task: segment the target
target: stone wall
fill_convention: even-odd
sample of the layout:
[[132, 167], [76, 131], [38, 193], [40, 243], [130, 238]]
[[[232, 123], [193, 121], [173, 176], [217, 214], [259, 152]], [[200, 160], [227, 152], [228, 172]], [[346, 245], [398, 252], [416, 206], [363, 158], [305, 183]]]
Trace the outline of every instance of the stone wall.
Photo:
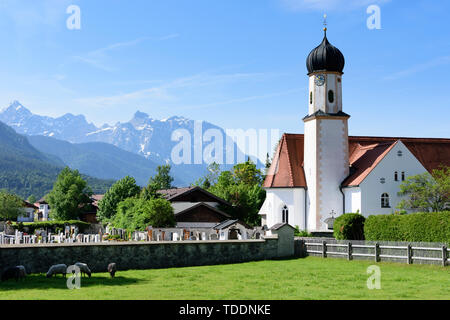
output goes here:
[[[259, 240], [235, 241], [191, 241], [169, 242], [136, 242], [114, 243], [72, 244], [50, 244], [12, 245], [0, 246], [0, 271], [9, 266], [24, 265], [29, 273], [46, 273], [51, 265], [64, 263], [69, 266], [77, 262], [87, 263], [93, 272], [106, 272], [108, 263], [115, 262], [119, 270], [163, 268], [226, 264], [288, 257], [294, 255], [294, 248], [290, 251], [279, 247], [287, 242], [285, 238], [281, 242], [278, 235]], [[291, 242], [295, 241], [292, 236]]]

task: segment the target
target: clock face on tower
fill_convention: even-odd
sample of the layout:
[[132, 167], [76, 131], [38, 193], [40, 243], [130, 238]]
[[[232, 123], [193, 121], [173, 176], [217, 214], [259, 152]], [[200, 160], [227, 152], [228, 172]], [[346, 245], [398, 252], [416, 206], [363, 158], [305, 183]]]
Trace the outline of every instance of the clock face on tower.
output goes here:
[[325, 82], [325, 76], [323, 74], [319, 74], [315, 76], [315, 84], [318, 86], [323, 86]]

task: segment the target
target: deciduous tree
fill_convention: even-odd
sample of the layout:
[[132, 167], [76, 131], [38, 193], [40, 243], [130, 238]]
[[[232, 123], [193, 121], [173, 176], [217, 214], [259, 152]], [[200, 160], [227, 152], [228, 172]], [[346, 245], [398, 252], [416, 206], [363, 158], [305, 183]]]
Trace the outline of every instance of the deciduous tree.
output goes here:
[[140, 193], [141, 189], [136, 183], [135, 179], [128, 176], [116, 182], [105, 194], [103, 199], [99, 201], [99, 209], [97, 215], [97, 219], [101, 221], [107, 221], [115, 216], [117, 212], [117, 207], [120, 202], [128, 198], [135, 197]]
[[157, 168], [157, 174], [153, 177], [150, 178], [147, 187], [144, 188], [141, 195], [144, 199], [149, 200], [153, 198], [157, 198], [160, 196], [157, 192], [158, 190], [169, 189], [173, 188], [172, 183], [174, 179], [170, 174], [171, 167], [168, 163], [167, 165], [159, 166]]
[[60, 172], [51, 192], [46, 197], [51, 209], [51, 218], [58, 221], [71, 220], [77, 220], [82, 211], [82, 206], [90, 202], [90, 197], [92, 193], [85, 180], [81, 176], [77, 170], [71, 170], [68, 166]]
[[398, 205], [398, 209], [415, 210], [426, 212], [436, 212], [443, 211], [449, 208], [450, 202], [450, 167], [446, 166], [432, 171], [432, 174], [426, 173], [409, 177], [400, 186], [400, 190], [399, 195], [406, 197]]
[[23, 213], [24, 213], [23, 202], [19, 197], [4, 190], [0, 190], [0, 218], [3, 220], [14, 220]]

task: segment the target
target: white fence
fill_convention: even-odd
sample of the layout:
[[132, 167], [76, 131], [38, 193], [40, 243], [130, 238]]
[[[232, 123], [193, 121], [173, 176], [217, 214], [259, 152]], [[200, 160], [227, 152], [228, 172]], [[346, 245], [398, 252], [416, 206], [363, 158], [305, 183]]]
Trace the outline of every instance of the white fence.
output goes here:
[[390, 243], [386, 242], [382, 243], [365, 243], [361, 241], [354, 241], [321, 240], [302, 238], [302, 243], [306, 253], [315, 256], [320, 256], [324, 258], [331, 257], [339, 257], [351, 260], [359, 258], [366, 259], [372, 259], [376, 262], [385, 261], [390, 261], [403, 262], [409, 264], [424, 262], [429, 262], [435, 264], [439, 263], [443, 266], [449, 265], [450, 255], [450, 251], [446, 245], [432, 246], [429, 244], [410, 243], [397, 245], [395, 242]]

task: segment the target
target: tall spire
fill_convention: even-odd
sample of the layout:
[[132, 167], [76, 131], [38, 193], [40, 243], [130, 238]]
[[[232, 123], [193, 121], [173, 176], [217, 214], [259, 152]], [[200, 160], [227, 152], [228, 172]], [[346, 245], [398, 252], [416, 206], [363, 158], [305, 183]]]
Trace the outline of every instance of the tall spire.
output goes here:
[[324, 37], [326, 37], [327, 27], [327, 14], [324, 14], [324, 21], [323, 23], [324, 27], [323, 31], [324, 29]]

